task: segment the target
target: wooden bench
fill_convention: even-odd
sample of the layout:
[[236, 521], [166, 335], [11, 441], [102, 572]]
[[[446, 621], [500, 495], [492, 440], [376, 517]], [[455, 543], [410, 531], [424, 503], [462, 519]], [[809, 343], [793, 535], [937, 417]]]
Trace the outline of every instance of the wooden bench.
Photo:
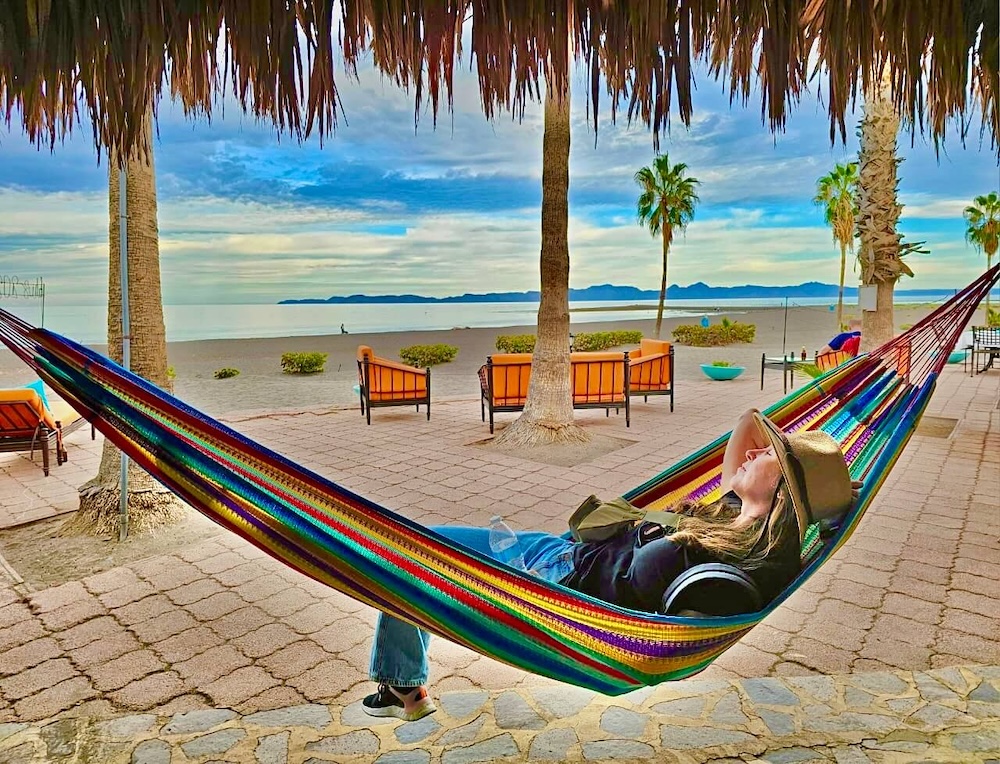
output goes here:
[[[604, 408], [609, 416], [611, 408], [625, 408], [626, 426], [630, 426], [629, 386], [629, 354], [625, 352], [575, 352], [570, 354], [571, 377], [570, 378], [574, 409]], [[523, 410], [527, 397], [533, 356], [525, 352], [488, 355], [487, 362], [479, 370], [481, 393], [481, 413], [484, 423], [489, 412], [490, 433], [494, 433], [494, 414], [500, 412], [515, 412]]]
[[371, 409], [375, 407], [385, 407], [407, 405], [415, 405], [418, 412], [421, 404], [427, 404], [427, 419], [430, 420], [430, 369], [421, 369], [376, 356], [370, 347], [362, 345], [357, 350], [359, 385], [359, 390], [361, 401], [361, 414], [367, 416], [367, 424], [371, 424]]

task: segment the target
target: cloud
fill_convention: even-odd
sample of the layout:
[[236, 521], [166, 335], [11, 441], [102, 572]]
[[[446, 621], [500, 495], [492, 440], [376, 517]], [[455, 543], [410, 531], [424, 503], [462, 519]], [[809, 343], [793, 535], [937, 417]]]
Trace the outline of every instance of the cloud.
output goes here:
[[[441, 296], [465, 292], [537, 289], [543, 116], [539, 104], [528, 104], [520, 121], [502, 112], [491, 123], [482, 116], [475, 76], [465, 65], [456, 73], [455, 112], [440, 114], [436, 129], [425, 109], [414, 127], [413, 98], [363, 67], [357, 83], [341, 76], [344, 119], [330, 140], [298, 143], [245, 116], [230, 102], [211, 120], [187, 121], [175, 105], [163, 104], [155, 152], [164, 297], [169, 302], [271, 302], [288, 297], [325, 297], [333, 294], [414, 292]], [[728, 97], [702, 71], [690, 129], [675, 119], [660, 146], [699, 180], [700, 203], [688, 232], [677, 237], [670, 255], [670, 282], [785, 284], [839, 278], [839, 254], [817, 208], [811, 204], [817, 178], [858, 149], [853, 135], [846, 146], [829, 144], [827, 117], [808, 93], [790, 118], [787, 131], [774, 136], [762, 125], [757, 105], [730, 107]], [[46, 277], [50, 298], [66, 304], [103, 302], [107, 288], [107, 167], [98, 165], [86, 125], [53, 153], [37, 151], [16, 134], [0, 135], [0, 256], [5, 274]], [[660, 281], [659, 244], [635, 222], [636, 170], [654, 159], [651, 133], [602, 107], [596, 140], [586, 109], [583, 79], [574, 80], [570, 173], [571, 281], [577, 287], [610, 281], [654, 288]], [[902, 228], [909, 240], [927, 240], [932, 256], [918, 259], [918, 277], [903, 286], [961, 286], [981, 272], [984, 258], [964, 244], [961, 210], [970, 198], [996, 187], [995, 157], [975, 146], [950, 145], [940, 157], [920, 138], [913, 144], [900, 140]]]

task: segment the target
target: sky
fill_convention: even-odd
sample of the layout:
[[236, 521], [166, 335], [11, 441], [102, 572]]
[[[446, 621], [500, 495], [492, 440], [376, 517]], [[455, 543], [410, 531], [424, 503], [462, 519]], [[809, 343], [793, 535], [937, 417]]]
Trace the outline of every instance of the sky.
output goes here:
[[[288, 298], [407, 293], [442, 296], [472, 292], [535, 290], [539, 288], [542, 108], [530, 103], [521, 122], [501, 113], [492, 123], [482, 115], [475, 77], [466, 63], [457, 74], [454, 112], [440, 114], [436, 128], [428, 112], [414, 125], [413, 98], [365, 67], [356, 82], [339, 75], [343, 113], [335, 134], [321, 145], [315, 136], [300, 144], [228, 106], [209, 121], [185, 119], [178, 105], [162, 103], [155, 152], [163, 297], [166, 304], [271, 303]], [[721, 85], [704, 73], [698, 77], [690, 129], [675, 117], [659, 148], [700, 181], [695, 219], [671, 247], [669, 277], [671, 284], [774, 285], [839, 281], [839, 254], [820, 209], [811, 203], [817, 179], [836, 164], [856, 157], [859, 110], [848, 123], [848, 144], [830, 143], [828, 118], [816, 94], [808, 92], [790, 116], [785, 132], [774, 135], [761, 123], [759, 101], [731, 105]], [[106, 300], [108, 264], [107, 169], [97, 160], [88, 123], [52, 151], [34, 148], [17, 128], [0, 128], [0, 276], [45, 280], [48, 304], [102, 304]], [[660, 243], [636, 222], [634, 172], [655, 158], [651, 131], [619, 117], [615, 125], [603, 104], [596, 138], [588, 116], [582, 77], [573, 82], [570, 175], [570, 287], [612, 283], [658, 290], [661, 272]], [[916, 278], [903, 280], [899, 288], [961, 288], [983, 271], [986, 257], [965, 243], [961, 212], [973, 197], [998, 188], [997, 156], [975, 130], [964, 147], [951, 132], [938, 156], [930, 139], [900, 135], [900, 229], [908, 241], [926, 241], [930, 254], [910, 258]], [[848, 265], [848, 286], [858, 278]]]

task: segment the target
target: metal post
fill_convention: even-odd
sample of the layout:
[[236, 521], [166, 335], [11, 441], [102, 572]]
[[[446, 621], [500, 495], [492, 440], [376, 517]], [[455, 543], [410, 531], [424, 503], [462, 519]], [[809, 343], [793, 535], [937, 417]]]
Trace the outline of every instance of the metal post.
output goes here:
[[[130, 339], [127, 231], [127, 165], [119, 168], [119, 220], [121, 304], [122, 350], [122, 365], [126, 370], [130, 369]], [[124, 541], [128, 534], [128, 456], [122, 451], [121, 458], [119, 516], [120, 521], [119, 532], [119, 541]]]

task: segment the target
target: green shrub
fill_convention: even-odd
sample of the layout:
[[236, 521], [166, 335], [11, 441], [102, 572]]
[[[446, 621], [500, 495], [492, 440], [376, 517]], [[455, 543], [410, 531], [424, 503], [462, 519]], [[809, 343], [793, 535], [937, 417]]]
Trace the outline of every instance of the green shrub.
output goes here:
[[536, 339], [535, 335], [529, 334], [525, 335], [501, 335], [496, 338], [496, 349], [501, 352], [512, 353], [532, 353], [535, 345]]
[[284, 353], [281, 357], [281, 363], [282, 369], [285, 373], [296, 374], [306, 374], [323, 372], [326, 361], [328, 357], [328, 353], [312, 352], [303, 352], [301, 353]]
[[642, 338], [641, 330], [617, 330], [611, 331], [588, 333], [579, 333], [574, 335], [573, 344], [573, 350], [583, 352], [599, 351], [628, 344], [639, 344]]
[[723, 318], [721, 323], [703, 327], [699, 325], [680, 325], [673, 330], [672, 334], [676, 342], [680, 344], [704, 347], [726, 345], [736, 343], [750, 343], [754, 341], [756, 328], [754, 324], [747, 324]]
[[729, 368], [734, 366], [733, 362], [723, 361], [713, 361], [710, 365], [714, 367]]
[[1000, 327], [1000, 310], [991, 308], [988, 310], [987, 321], [987, 327]]
[[[630, 344], [639, 344], [642, 338], [641, 330], [617, 330], [611, 331], [588, 333], [578, 333], [574, 335], [572, 349], [579, 352], [590, 352], [599, 351]], [[497, 337], [496, 344], [497, 351], [512, 353], [532, 353], [536, 343], [536, 335], [502, 335]]]
[[458, 347], [444, 344], [435, 344], [433, 345], [416, 345], [403, 348], [399, 351], [400, 360], [409, 365], [419, 367], [427, 367], [452, 361], [458, 352]]
[[225, 367], [214, 372], [214, 379], [225, 379], [234, 377], [239, 375], [241, 373], [237, 368]]
[[168, 366], [166, 371], [166, 375], [168, 380], [172, 380], [176, 378], [176, 371], [174, 366]]

